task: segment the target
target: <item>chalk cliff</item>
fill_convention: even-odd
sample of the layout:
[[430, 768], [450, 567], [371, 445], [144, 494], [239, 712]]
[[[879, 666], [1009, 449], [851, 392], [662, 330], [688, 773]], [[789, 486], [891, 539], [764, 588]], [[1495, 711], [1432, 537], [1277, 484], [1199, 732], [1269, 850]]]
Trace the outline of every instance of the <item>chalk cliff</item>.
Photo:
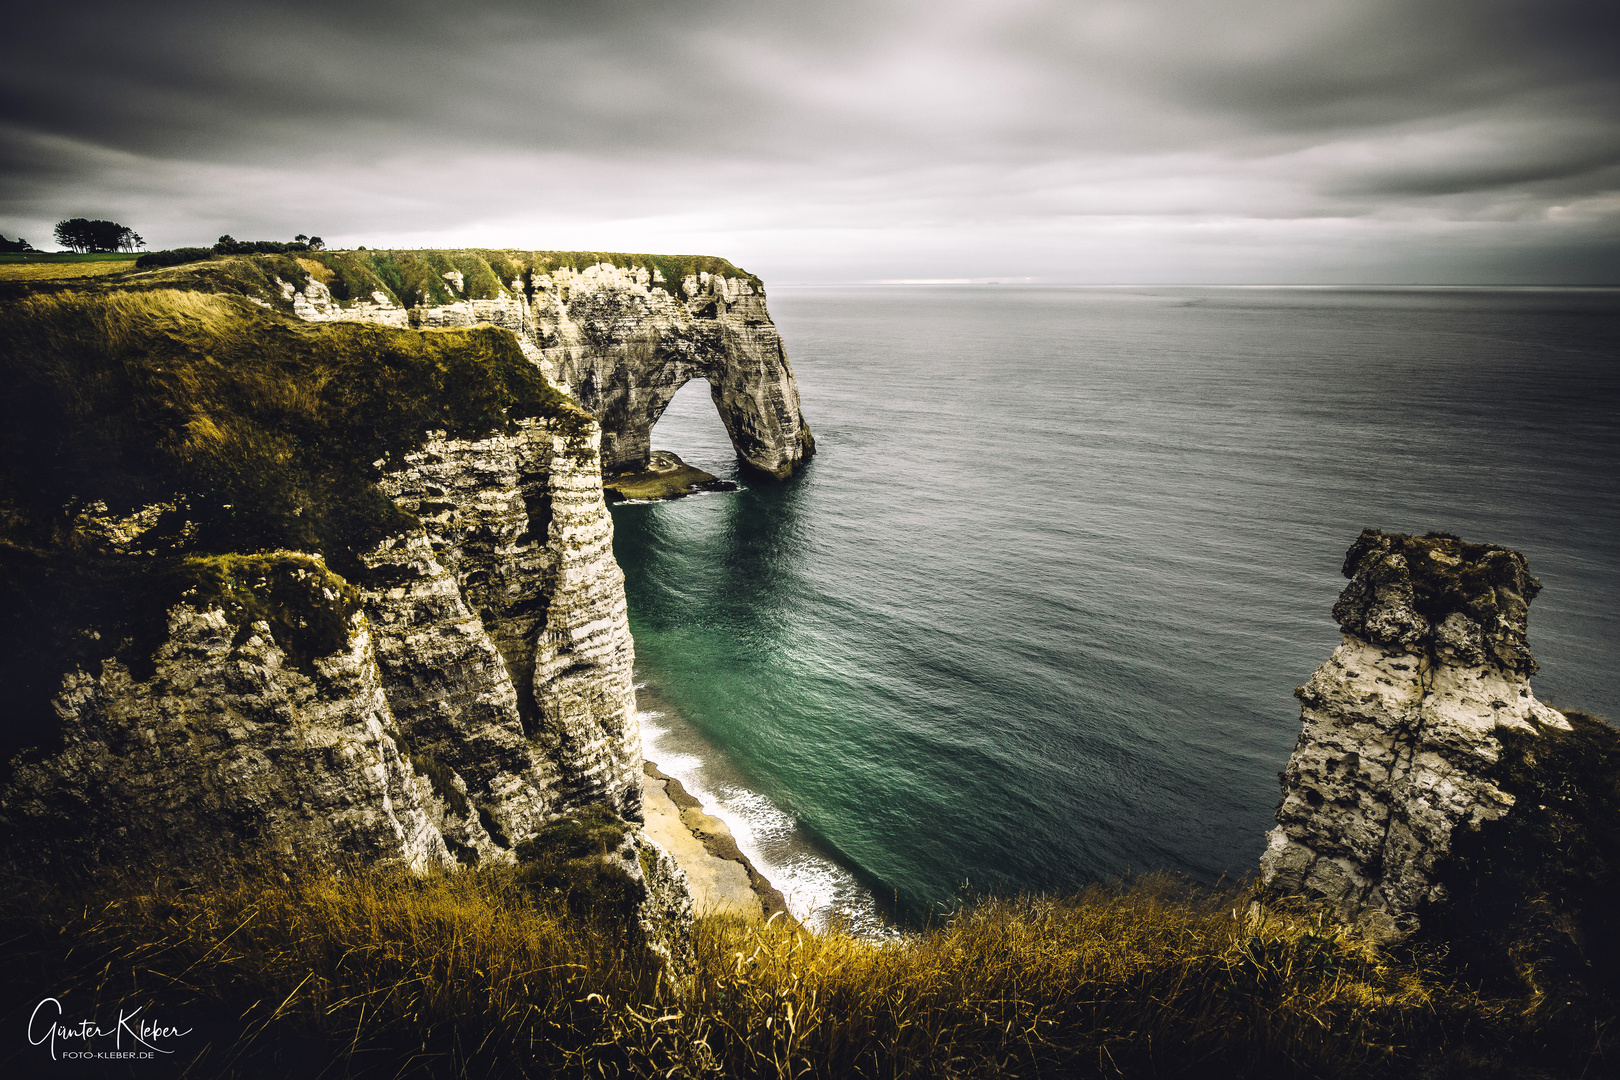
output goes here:
[[[60, 751], [16, 762], [0, 800], [6, 847], [20, 861], [89, 863], [160, 852], [183, 865], [268, 851], [316, 863], [344, 854], [381, 856], [418, 871], [455, 864], [432, 817], [431, 794], [406, 760], [373, 657], [373, 637], [358, 610], [346, 614], [344, 645], [300, 671], [264, 620], [237, 626], [221, 607], [178, 604], [168, 613], [168, 638], [156, 652], [154, 673], [143, 679], [112, 658], [93, 675], [83, 669], [67, 672], [53, 704], [62, 727]], [[312, 604], [342, 609], [340, 589], [319, 560], [295, 553], [279, 553], [256, 568], [267, 576], [307, 587]]]
[[1398, 942], [1416, 930], [1424, 909], [1447, 900], [1444, 872], [1456, 840], [1509, 813], [1515, 802], [1494, 773], [1508, 734], [1540, 738], [1571, 731], [1567, 718], [1537, 701], [1527, 679], [1537, 670], [1527, 638], [1528, 606], [1541, 587], [1518, 552], [1438, 534], [1418, 538], [1366, 530], [1348, 552], [1342, 572], [1351, 580], [1332, 611], [1343, 632], [1342, 644], [1296, 693], [1302, 705], [1302, 733], [1281, 777], [1284, 796], [1261, 863], [1262, 879], [1283, 891], [1325, 897], [1342, 917], [1382, 943]]
[[[8, 705], [7, 742], [21, 749], [0, 786], [0, 825], [19, 851], [96, 854], [151, 841], [190, 861], [219, 848], [386, 858], [414, 867], [503, 859], [551, 816], [596, 804], [634, 821], [640, 814], [642, 771], [625, 600], [602, 489], [601, 424], [549, 385], [526, 305], [510, 297], [407, 309], [381, 290], [339, 305], [307, 262], [259, 257], [180, 267], [93, 297], [24, 304], [6, 315], [17, 385], [42, 399], [11, 424], [4, 498], [46, 506], [104, 488], [115, 502], [130, 483], [169, 498], [81, 512], [67, 536], [36, 511], [5, 548], [7, 584], [17, 586], [18, 645], [37, 654], [7, 667], [44, 688], [39, 718], [16, 700]], [[92, 328], [70, 351], [77, 371], [134, 371], [134, 407], [196, 412], [132, 425], [110, 415], [131, 407], [129, 390], [82, 408], [71, 403], [79, 387], [38, 378], [29, 348], [57, 348], [29, 335], [55, 318]], [[30, 471], [39, 444], [76, 435], [119, 429], [111, 456], [158, 460], [135, 479], [105, 468], [106, 454], [88, 454], [71, 485]], [[343, 575], [330, 570], [320, 551], [356, 530], [331, 524], [360, 513], [367, 541], [347, 553]], [[113, 595], [57, 614], [52, 578]], [[518, 337], [477, 329], [440, 337], [392, 328], [409, 324], [506, 324]], [[76, 614], [86, 621], [54, 650], [33, 645]], [[276, 398], [323, 387], [299, 418]], [[205, 435], [173, 451], [153, 451], [174, 428]], [[255, 317], [224, 298], [200, 298], [192, 291], [240, 296], [273, 312]], [[315, 546], [253, 555], [251, 547], [280, 539]], [[290, 333], [274, 312], [330, 327]], [[271, 449], [248, 469], [239, 458], [266, 443]], [[371, 463], [351, 460], [370, 444], [383, 450]], [[365, 369], [338, 379], [331, 372], [353, 362]], [[193, 577], [209, 584], [174, 596]], [[384, 496], [393, 509], [364, 508]]]
[[[125, 859], [159, 851], [181, 865], [270, 854], [320, 864], [352, 857], [420, 870], [514, 860], [514, 850], [563, 813], [601, 807], [634, 824], [641, 816], [643, 774], [626, 603], [602, 487], [602, 425], [549, 379], [572, 346], [549, 344], [551, 363], [527, 331], [530, 307], [513, 299], [405, 309], [381, 291], [345, 306], [332, 301], [314, 270], [294, 286], [288, 260], [254, 258], [154, 276], [149, 286], [29, 299], [0, 314], [6, 378], [19, 395], [5, 406], [0, 584], [6, 591], [6, 760], [0, 774], [0, 844], [19, 867]], [[608, 860], [623, 863], [640, 896], [636, 932], [671, 971], [689, 965], [690, 901], [678, 866], [635, 827]]]
[[[435, 431], [381, 476], [380, 487], [421, 522], [363, 552], [359, 587], [331, 573], [318, 555], [291, 551], [226, 559], [233, 584], [253, 598], [278, 601], [297, 625], [335, 619], [338, 631], [311, 656], [290, 657], [289, 634], [227, 597], [184, 600], [172, 608], [149, 675], [114, 657], [101, 657], [97, 676], [80, 667], [66, 672], [52, 703], [63, 747], [53, 754], [23, 754], [0, 794], [0, 821], [13, 851], [116, 857], [119, 848], [167, 850], [182, 862], [267, 850], [315, 861], [346, 855], [400, 862], [414, 869], [485, 859], [510, 862], [509, 850], [558, 813], [599, 803], [632, 820], [641, 814], [641, 755], [631, 676], [633, 649], [600, 481], [594, 421], [564, 412], [560, 418], [522, 418], [511, 432], [460, 440]], [[123, 527], [137, 549], [146, 529]]]

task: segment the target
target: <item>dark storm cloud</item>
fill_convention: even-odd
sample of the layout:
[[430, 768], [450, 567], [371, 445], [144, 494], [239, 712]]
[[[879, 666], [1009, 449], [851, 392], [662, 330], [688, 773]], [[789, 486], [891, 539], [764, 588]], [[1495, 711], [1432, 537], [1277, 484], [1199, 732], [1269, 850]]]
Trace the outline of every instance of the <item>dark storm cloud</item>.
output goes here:
[[1497, 267], [1457, 222], [1489, 223], [1498, 253], [1582, 250], [1580, 266], [1598, 265], [1620, 232], [1620, 8], [1583, 0], [959, 0], [802, 3], [783, 0], [608, 0], [562, 3], [65, 3], [18, 8], [0, 52], [0, 228], [38, 230], [57, 215], [139, 214], [161, 242], [195, 242], [211, 230], [311, 228], [315, 215], [344, 223], [324, 233], [420, 240], [620, 236], [689, 247], [722, 243], [809, 275], [877, 276], [954, 257], [995, 274], [1105, 264], [1112, 275], [1194, 273], [1347, 273], [1450, 259], [1458, 266]]

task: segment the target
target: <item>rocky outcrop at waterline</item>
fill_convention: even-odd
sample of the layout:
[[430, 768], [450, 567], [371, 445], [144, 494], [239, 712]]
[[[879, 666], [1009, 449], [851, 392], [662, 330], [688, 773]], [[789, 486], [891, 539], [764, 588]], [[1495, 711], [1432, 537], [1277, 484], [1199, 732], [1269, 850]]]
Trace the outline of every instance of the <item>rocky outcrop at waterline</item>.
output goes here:
[[1592, 723], [1540, 704], [1527, 681], [1537, 668], [1528, 643], [1528, 606], [1541, 588], [1521, 553], [1440, 534], [1413, 537], [1368, 529], [1348, 552], [1343, 573], [1351, 580], [1332, 611], [1343, 631], [1342, 644], [1296, 693], [1302, 705], [1302, 733], [1282, 775], [1283, 798], [1261, 865], [1263, 880], [1282, 891], [1326, 898], [1340, 917], [1384, 944], [1406, 940], [1429, 915], [1457, 901], [1458, 858], [1496, 823], [1548, 814], [1545, 798], [1523, 806], [1527, 779], [1508, 768], [1510, 761], [1550, 761]]

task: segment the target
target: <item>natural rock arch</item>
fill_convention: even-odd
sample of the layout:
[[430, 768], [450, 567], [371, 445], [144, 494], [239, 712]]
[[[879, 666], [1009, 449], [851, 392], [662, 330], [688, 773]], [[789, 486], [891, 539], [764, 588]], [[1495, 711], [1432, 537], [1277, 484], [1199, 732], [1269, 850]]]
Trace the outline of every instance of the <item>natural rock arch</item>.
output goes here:
[[707, 274], [686, 276], [677, 300], [663, 283], [651, 288], [634, 272], [604, 263], [581, 273], [555, 273], [536, 280], [534, 339], [560, 379], [603, 427], [602, 465], [607, 474], [645, 469], [651, 452], [651, 431], [676, 393], [692, 379], [704, 378], [739, 459], [751, 470], [786, 479], [814, 453], [814, 440], [801, 412], [798, 391], [781, 339], [769, 317], [763, 295], [744, 279]]
[[709, 257], [478, 250], [453, 251], [342, 253], [332, 256], [335, 292], [313, 276], [303, 285], [275, 279], [297, 315], [310, 321], [356, 320], [427, 329], [491, 324], [515, 331], [529, 353], [597, 418], [602, 428], [602, 465], [608, 474], [642, 471], [649, 463], [651, 429], [677, 390], [693, 378], [704, 378], [740, 460], [750, 469], [781, 479], [793, 474], [814, 452], [814, 439], [802, 416], [796, 382], [758, 281], [724, 260]]

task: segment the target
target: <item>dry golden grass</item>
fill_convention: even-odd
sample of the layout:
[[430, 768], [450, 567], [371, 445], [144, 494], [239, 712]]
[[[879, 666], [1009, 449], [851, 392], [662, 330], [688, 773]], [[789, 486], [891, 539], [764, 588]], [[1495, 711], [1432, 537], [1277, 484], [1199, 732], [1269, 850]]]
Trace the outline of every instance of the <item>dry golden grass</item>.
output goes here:
[[108, 260], [70, 263], [26, 263], [22, 262], [0, 263], [0, 281], [16, 281], [35, 282], [93, 277], [128, 272], [134, 269], [134, 260]]
[[1457, 1062], [1489, 1071], [1514, 1022], [1513, 1004], [1468, 993], [1419, 968], [1376, 955], [1304, 911], [1266, 909], [1243, 887], [1204, 893], [1163, 877], [1060, 899], [994, 900], [965, 909], [937, 926], [889, 942], [716, 918], [697, 926], [698, 972], [689, 995], [673, 998], [612, 923], [571, 918], [556, 901], [529, 893], [513, 871], [481, 870], [422, 879], [370, 869], [327, 875], [269, 869], [212, 885], [171, 875], [105, 876], [66, 890], [13, 884], [3, 906], [12, 999], [25, 1009], [48, 985], [76, 1016], [150, 1003], [150, 1012], [199, 1024], [210, 1037], [196, 1075], [277, 1075], [329, 1066], [332, 1075], [769, 1077], [1168, 1076], [1347, 1077], [1468, 1074]]
[[335, 273], [323, 263], [313, 259], [301, 258], [295, 258], [296, 263], [323, 284], [330, 286], [336, 278]]

